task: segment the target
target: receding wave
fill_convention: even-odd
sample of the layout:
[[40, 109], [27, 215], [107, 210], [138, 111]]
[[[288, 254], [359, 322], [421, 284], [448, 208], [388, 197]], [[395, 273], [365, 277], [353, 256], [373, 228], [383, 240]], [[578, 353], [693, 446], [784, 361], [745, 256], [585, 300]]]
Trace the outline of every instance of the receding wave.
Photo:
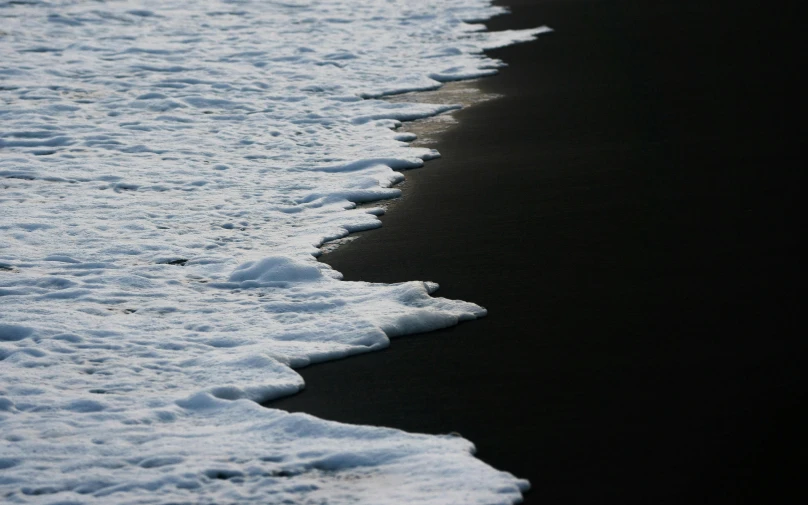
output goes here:
[[512, 503], [528, 484], [472, 458], [472, 443], [458, 437], [409, 434], [392, 429], [345, 425], [258, 406], [260, 402], [299, 391], [304, 384], [293, 368], [386, 347], [390, 337], [441, 328], [486, 314], [474, 304], [431, 296], [438, 285], [420, 280], [392, 285], [341, 281], [340, 274], [315, 259], [322, 243], [379, 226], [380, 209], [356, 207], [356, 203], [397, 197], [401, 170], [415, 168], [438, 155], [434, 150], [411, 147], [395, 129], [401, 122], [443, 113], [454, 106], [383, 101], [385, 95], [438, 88], [441, 82], [488, 75], [501, 64], [481, 54], [486, 49], [531, 39], [546, 29], [488, 33], [472, 22], [503, 12], [486, 1], [291, 0], [282, 2], [161, 0], [108, 2], [0, 0], [0, 122], [0, 423], [4, 445], [0, 455], [0, 494], [10, 503]]

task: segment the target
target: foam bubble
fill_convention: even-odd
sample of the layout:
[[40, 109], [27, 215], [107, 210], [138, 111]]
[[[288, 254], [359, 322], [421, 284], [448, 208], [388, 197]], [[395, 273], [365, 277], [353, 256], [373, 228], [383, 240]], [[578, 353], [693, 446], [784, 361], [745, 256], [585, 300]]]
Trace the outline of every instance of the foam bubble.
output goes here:
[[484, 0], [304, 0], [284, 1], [152, 0], [97, 3], [74, 0], [0, 2], [4, 21], [0, 37], [0, 119], [0, 213], [0, 426], [4, 442], [0, 466], [0, 495], [12, 503], [302, 503], [513, 503], [528, 484], [472, 458], [472, 443], [457, 437], [416, 435], [383, 428], [345, 425], [260, 407], [257, 403], [299, 391], [305, 385], [293, 368], [387, 347], [390, 337], [440, 328], [486, 314], [479, 305], [431, 296], [438, 285], [420, 280], [392, 285], [340, 281], [341, 274], [315, 260], [323, 243], [378, 226], [381, 209], [358, 209], [356, 203], [397, 197], [401, 170], [418, 168], [437, 151], [408, 146], [415, 136], [394, 131], [404, 121], [445, 113], [458, 106], [384, 101], [386, 95], [437, 88], [445, 81], [488, 75], [502, 64], [481, 54], [484, 49], [532, 39], [544, 29], [489, 33], [464, 20], [485, 19], [504, 10]]

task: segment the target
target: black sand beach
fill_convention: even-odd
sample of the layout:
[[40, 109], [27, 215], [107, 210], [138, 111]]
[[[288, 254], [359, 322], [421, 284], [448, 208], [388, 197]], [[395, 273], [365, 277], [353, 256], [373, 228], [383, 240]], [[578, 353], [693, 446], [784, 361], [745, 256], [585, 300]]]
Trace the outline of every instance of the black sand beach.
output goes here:
[[480, 459], [532, 481], [525, 503], [785, 503], [781, 493], [796, 490], [803, 470], [784, 458], [805, 443], [804, 429], [796, 414], [806, 395], [797, 377], [802, 358], [795, 345], [802, 290], [796, 279], [800, 222], [797, 217], [799, 159], [790, 158], [795, 134], [785, 122], [794, 106], [783, 83], [794, 70], [782, 55], [789, 50], [788, 10], [721, 1], [507, 0], [514, 13], [486, 23], [493, 30], [549, 25], [557, 31], [534, 42], [490, 52], [510, 64], [500, 75], [481, 81], [485, 89], [506, 96], [457, 113], [460, 124], [442, 136], [438, 147], [444, 157], [406, 175], [412, 186], [383, 220], [384, 225], [322, 258], [351, 280], [394, 282], [418, 279], [440, 282], [438, 295], [476, 302], [489, 309], [489, 317], [436, 333], [396, 339], [389, 350], [302, 369], [308, 389], [271, 406], [345, 422], [380, 425], [427, 433], [458, 432], [476, 443]]

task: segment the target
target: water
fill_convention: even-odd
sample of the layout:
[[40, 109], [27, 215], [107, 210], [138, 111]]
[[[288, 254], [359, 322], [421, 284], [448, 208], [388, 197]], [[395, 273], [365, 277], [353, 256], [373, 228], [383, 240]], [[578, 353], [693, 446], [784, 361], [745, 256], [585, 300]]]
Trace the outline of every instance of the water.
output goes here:
[[503, 12], [486, 1], [198, 1], [131, 1], [0, 2], [0, 304], [0, 492], [9, 503], [164, 503], [184, 501], [199, 503], [320, 503], [512, 503], [528, 485], [471, 457], [472, 444], [462, 438], [413, 435], [390, 429], [344, 425], [261, 407], [256, 403], [296, 392], [304, 386], [294, 367], [382, 348], [395, 336], [445, 327], [486, 314], [479, 305], [430, 296], [438, 285], [421, 281], [390, 285], [340, 281], [340, 274], [315, 260], [323, 243], [379, 226], [380, 208], [356, 208], [356, 204], [399, 196], [400, 170], [420, 167], [438, 152], [409, 146], [413, 135], [395, 132], [402, 121], [437, 115], [457, 106], [379, 100], [384, 95], [439, 88], [441, 82], [490, 75], [502, 64], [483, 55], [482, 50], [535, 38], [543, 29], [489, 33], [473, 22]]

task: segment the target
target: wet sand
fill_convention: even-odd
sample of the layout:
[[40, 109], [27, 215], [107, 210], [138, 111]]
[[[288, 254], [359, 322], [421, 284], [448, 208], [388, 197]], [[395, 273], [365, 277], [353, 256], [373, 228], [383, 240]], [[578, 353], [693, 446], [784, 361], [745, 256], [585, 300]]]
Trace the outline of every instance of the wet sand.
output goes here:
[[781, 502], [777, 493], [797, 489], [802, 470], [784, 459], [806, 441], [798, 410], [805, 402], [797, 328], [802, 309], [802, 285], [797, 281], [801, 163], [789, 156], [798, 144], [787, 122], [794, 108], [785, 84], [796, 63], [785, 61], [790, 37], [787, 9], [719, 1], [509, 0], [513, 13], [487, 22], [491, 30], [549, 25], [557, 31], [534, 42], [490, 52], [510, 65], [497, 76], [479, 81], [484, 91], [505, 96], [456, 113], [459, 124], [438, 136], [442, 158], [408, 173], [406, 194], [383, 218], [383, 228], [365, 233], [322, 258], [351, 280], [395, 282], [419, 279], [441, 283], [440, 296], [474, 301], [489, 309], [489, 317], [439, 332], [397, 339], [387, 350], [302, 369], [307, 390], [270, 406], [350, 423], [372, 424], [430, 433], [457, 431], [477, 444], [479, 458], [533, 482], [525, 503], [722, 503]]

